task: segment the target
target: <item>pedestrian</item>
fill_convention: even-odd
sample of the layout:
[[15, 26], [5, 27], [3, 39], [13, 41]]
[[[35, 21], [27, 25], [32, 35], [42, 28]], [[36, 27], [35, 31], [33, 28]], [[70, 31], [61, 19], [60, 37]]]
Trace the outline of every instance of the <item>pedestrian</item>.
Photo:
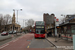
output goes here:
[[52, 34], [51, 30], [47, 32], [47, 37], [48, 37], [52, 36]]
[[47, 38], [48, 36], [48, 32], [46, 32], [47, 34]]
[[61, 35], [59, 32], [59, 37], [60, 39]]

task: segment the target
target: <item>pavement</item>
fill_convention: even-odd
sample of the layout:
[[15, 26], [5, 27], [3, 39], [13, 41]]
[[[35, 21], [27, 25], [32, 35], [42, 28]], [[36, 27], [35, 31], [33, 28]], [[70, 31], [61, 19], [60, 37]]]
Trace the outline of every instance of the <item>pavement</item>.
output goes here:
[[68, 41], [64, 39], [53, 37], [50, 37], [46, 38], [49, 42], [53, 44], [57, 49], [58, 50], [73, 50], [73, 42], [72, 41]]

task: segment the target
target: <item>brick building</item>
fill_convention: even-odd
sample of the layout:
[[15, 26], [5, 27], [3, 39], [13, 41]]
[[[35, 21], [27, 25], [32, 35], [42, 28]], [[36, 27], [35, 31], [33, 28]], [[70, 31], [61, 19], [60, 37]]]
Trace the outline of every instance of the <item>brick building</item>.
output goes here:
[[44, 13], [43, 16], [43, 21], [45, 21], [46, 27], [46, 29], [51, 28], [54, 26], [54, 19], [55, 15], [53, 14], [49, 15], [48, 13]]

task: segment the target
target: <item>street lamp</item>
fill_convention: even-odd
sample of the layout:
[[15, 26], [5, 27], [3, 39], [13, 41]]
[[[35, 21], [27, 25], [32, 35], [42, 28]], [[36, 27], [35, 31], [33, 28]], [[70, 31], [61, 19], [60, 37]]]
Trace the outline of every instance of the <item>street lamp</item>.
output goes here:
[[[22, 11], [22, 9], [16, 10], [17, 12], [17, 24], [18, 22], [18, 12], [19, 10]], [[15, 9], [12, 10], [15, 11]]]

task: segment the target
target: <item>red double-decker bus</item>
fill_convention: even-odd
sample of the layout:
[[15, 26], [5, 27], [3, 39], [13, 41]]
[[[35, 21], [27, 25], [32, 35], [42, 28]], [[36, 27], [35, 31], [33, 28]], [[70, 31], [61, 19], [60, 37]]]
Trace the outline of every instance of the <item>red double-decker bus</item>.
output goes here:
[[45, 38], [45, 22], [43, 21], [36, 21], [35, 24], [35, 32], [34, 37], [37, 38]]

